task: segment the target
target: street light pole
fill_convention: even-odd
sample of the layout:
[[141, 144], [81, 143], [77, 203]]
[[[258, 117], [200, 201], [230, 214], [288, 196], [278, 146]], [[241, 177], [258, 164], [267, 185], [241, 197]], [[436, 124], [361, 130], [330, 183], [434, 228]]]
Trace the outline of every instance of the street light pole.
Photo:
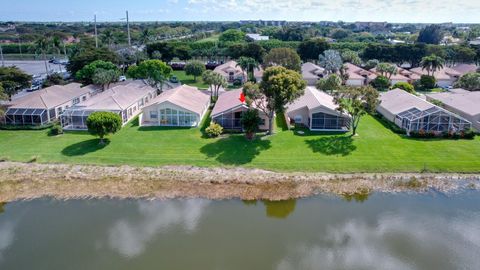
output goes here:
[[94, 24], [95, 40], [96, 48], [98, 48], [98, 39], [97, 26], [96, 13], [94, 16]]
[[130, 32], [129, 17], [128, 11], [126, 11], [126, 15], [127, 27], [128, 41], [128, 45], [131, 46], [131, 37]]
[[3, 68], [5, 65], [3, 53], [2, 45], [0, 43], [0, 54], [2, 65]]

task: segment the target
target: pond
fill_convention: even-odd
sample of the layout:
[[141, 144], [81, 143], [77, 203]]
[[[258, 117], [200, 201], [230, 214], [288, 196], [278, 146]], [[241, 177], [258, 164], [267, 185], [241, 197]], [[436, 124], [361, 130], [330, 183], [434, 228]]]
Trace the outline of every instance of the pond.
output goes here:
[[61, 201], [50, 199], [14, 202], [0, 205], [0, 269], [195, 269], [419, 269], [480, 269], [480, 191], [466, 191], [458, 194], [446, 195], [432, 192], [428, 194], [374, 194], [369, 197], [351, 198], [342, 198], [324, 195], [303, 199], [279, 202], [230, 200], [214, 201], [200, 199], [155, 201], [102, 199]]

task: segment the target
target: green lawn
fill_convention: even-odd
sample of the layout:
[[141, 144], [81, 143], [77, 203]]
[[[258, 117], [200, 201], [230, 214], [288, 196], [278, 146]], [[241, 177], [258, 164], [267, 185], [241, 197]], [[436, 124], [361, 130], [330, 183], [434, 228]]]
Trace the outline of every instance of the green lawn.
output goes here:
[[220, 34], [214, 34], [209, 37], [205, 38], [195, 41], [195, 43], [212, 42], [218, 42], [219, 40]]
[[197, 81], [195, 81], [193, 76], [189, 76], [185, 74], [185, 71], [174, 70], [173, 73], [182, 84], [187, 84], [191, 86], [195, 86], [202, 89], [208, 89], [209, 86], [203, 82], [202, 78], [201, 77], [197, 77]]
[[359, 125], [359, 136], [353, 137], [343, 134], [326, 135], [306, 133], [302, 136], [290, 130], [277, 126], [275, 135], [250, 142], [245, 140], [242, 135], [232, 135], [217, 139], [203, 138], [199, 128], [139, 128], [134, 121], [110, 138], [109, 144], [102, 148], [98, 146], [98, 140], [84, 132], [69, 133], [55, 137], [48, 136], [46, 131], [0, 131], [0, 158], [26, 162], [36, 156], [38, 162], [80, 163], [85, 164], [126, 164], [144, 166], [177, 165], [216, 166], [238, 166], [268, 169], [279, 171], [369, 172], [418, 172], [424, 170], [439, 172], [480, 172], [480, 138], [473, 140], [427, 140], [409, 139], [393, 133], [372, 117], [366, 116]]

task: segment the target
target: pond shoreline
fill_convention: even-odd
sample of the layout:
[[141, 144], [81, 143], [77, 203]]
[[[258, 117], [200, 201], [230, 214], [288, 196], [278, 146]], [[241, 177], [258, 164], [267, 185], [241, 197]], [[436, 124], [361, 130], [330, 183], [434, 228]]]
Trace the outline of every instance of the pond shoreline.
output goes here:
[[326, 173], [308, 173], [300, 172], [284, 173], [246, 168], [205, 168], [190, 166], [166, 166], [155, 168], [149, 167], [76, 165], [5, 162], [0, 162], [0, 202], [8, 202], [18, 200], [28, 200], [43, 197], [51, 197], [59, 199], [98, 198], [110, 197], [123, 199], [132, 198], [157, 199], [188, 198], [226, 199], [238, 198], [245, 200], [265, 199], [270, 200], [282, 200], [306, 197], [321, 193], [345, 196], [351, 198], [366, 196], [372, 192], [394, 193], [403, 192], [424, 192], [435, 190], [444, 193], [453, 192], [465, 189], [480, 189], [480, 174], [442, 173], [354, 173], [348, 174]]

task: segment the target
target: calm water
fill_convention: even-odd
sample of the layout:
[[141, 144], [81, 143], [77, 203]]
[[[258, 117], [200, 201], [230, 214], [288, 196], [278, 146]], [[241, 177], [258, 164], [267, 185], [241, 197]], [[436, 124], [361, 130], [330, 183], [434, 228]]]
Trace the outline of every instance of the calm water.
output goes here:
[[467, 192], [461, 194], [446, 196], [438, 194], [420, 195], [373, 195], [363, 202], [327, 196], [278, 203], [264, 202], [189, 200], [150, 201], [138, 200], [83, 200], [61, 201], [46, 199], [5, 204], [0, 209], [0, 269], [207, 269], [408, 269], [480, 269], [480, 192]]

